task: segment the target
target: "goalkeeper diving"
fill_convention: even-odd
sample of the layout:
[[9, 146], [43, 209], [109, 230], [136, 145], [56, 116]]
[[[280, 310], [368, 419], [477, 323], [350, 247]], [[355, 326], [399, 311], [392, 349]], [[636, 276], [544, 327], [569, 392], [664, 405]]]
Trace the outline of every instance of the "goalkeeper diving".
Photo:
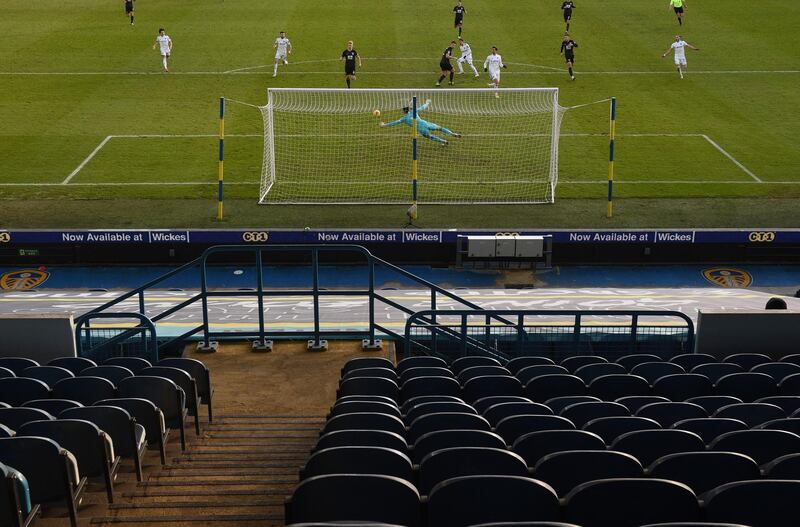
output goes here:
[[[450, 144], [447, 140], [434, 134], [434, 132], [438, 132], [455, 137], [461, 137], [460, 133], [454, 132], [437, 124], [426, 121], [420, 117], [420, 113], [428, 108], [432, 102], [429, 98], [424, 104], [417, 108], [417, 131], [421, 136], [444, 145]], [[413, 110], [409, 105], [402, 108], [405, 115], [399, 119], [388, 123], [380, 122], [380, 128], [405, 124], [412, 127], [413, 119]]]

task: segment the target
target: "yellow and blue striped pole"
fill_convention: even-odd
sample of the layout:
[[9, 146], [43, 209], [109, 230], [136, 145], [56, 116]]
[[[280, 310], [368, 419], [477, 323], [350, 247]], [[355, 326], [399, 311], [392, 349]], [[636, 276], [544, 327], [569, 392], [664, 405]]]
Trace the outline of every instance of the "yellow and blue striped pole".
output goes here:
[[616, 98], [612, 96], [610, 104], [610, 118], [609, 141], [609, 152], [608, 181], [607, 216], [610, 219], [613, 215], [613, 191], [614, 169], [615, 145], [616, 111]]
[[220, 97], [219, 118], [219, 150], [218, 173], [218, 196], [217, 219], [222, 221], [224, 212], [223, 197], [224, 164], [224, 121], [225, 101], [224, 97]]
[[413, 119], [412, 120], [412, 205], [410, 217], [412, 221], [417, 219], [417, 196], [418, 174], [417, 149], [417, 97], [414, 95], [412, 102]]

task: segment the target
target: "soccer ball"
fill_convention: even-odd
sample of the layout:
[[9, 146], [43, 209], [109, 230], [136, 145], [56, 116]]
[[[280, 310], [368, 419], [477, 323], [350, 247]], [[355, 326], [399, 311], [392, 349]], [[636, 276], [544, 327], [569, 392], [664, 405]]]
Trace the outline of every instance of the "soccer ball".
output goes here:
[[376, 109], [372, 112], [372, 115], [377, 118], [378, 116], [379, 118], [381, 114], [380, 110]]

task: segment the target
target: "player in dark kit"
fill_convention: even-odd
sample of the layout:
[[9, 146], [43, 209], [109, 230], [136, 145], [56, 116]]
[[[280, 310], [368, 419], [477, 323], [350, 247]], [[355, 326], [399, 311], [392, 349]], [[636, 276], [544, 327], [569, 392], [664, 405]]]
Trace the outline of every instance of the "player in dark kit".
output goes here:
[[134, 26], [134, 0], [123, 0], [125, 6], [125, 10], [126, 16], [130, 17], [130, 24]]
[[570, 24], [572, 16], [572, 10], [575, 8], [573, 0], [564, 0], [562, 4], [561, 8], [563, 12], [564, 21], [566, 25], [566, 29], [568, 32], [570, 28]]
[[561, 53], [564, 54], [570, 77], [574, 82], [575, 78], [573, 71], [573, 67], [575, 58], [574, 55], [574, 48], [578, 48], [578, 44], [573, 40], [571, 38], [568, 33], [565, 35], [561, 45]]
[[461, 1], [459, 0], [456, 5], [453, 9], [454, 15], [455, 13], [454, 27], [458, 29], [458, 37], [462, 36], [463, 17], [466, 11], [465, 7], [463, 6]]
[[356, 62], [358, 62], [358, 66], [362, 67], [361, 59], [356, 50], [353, 49], [353, 41], [348, 41], [346, 49], [342, 53], [340, 61], [341, 60], [345, 61], [345, 76], [347, 87], [351, 88], [351, 80], [356, 80]]
[[454, 85], [454, 69], [450, 61], [452, 57], [453, 51], [456, 46], [456, 41], [451, 41], [450, 45], [445, 49], [440, 60], [440, 66], [441, 74], [435, 86], [440, 86], [445, 77], [449, 74], [449, 85]]

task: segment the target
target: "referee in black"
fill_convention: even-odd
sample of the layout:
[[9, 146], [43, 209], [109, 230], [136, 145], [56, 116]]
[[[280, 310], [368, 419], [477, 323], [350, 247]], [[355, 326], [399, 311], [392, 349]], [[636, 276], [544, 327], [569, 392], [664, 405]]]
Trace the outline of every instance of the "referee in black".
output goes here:
[[572, 11], [574, 8], [574, 0], [564, 0], [562, 4], [561, 8], [563, 12], [564, 21], [566, 25], [566, 31], [569, 31], [570, 27], [570, 24], [572, 16]]
[[125, 6], [125, 10], [126, 16], [130, 17], [130, 25], [134, 25], [134, 0], [123, 0]]
[[466, 11], [465, 7], [462, 4], [461, 0], [458, 0], [457, 5], [453, 9], [455, 16], [454, 23], [454, 27], [458, 29], [458, 37], [462, 37], [462, 32], [463, 18]]
[[574, 48], [578, 48], [578, 44], [570, 37], [569, 33], [565, 33], [564, 38], [561, 45], [561, 53], [564, 54], [566, 63], [569, 73], [571, 80], [575, 80], [573, 69], [574, 62], [575, 58], [574, 53]]
[[456, 46], [456, 41], [451, 41], [450, 45], [445, 49], [440, 60], [439, 66], [441, 71], [441, 75], [438, 80], [435, 86], [441, 86], [441, 83], [449, 73], [449, 85], [454, 85], [454, 69], [450, 61], [453, 55], [453, 51]]
[[351, 88], [351, 80], [356, 80], [356, 60], [358, 63], [358, 67], [362, 66], [361, 58], [353, 47], [353, 41], [348, 41], [346, 49], [342, 52], [340, 61], [341, 60], [345, 61], [345, 76], [347, 88]]

